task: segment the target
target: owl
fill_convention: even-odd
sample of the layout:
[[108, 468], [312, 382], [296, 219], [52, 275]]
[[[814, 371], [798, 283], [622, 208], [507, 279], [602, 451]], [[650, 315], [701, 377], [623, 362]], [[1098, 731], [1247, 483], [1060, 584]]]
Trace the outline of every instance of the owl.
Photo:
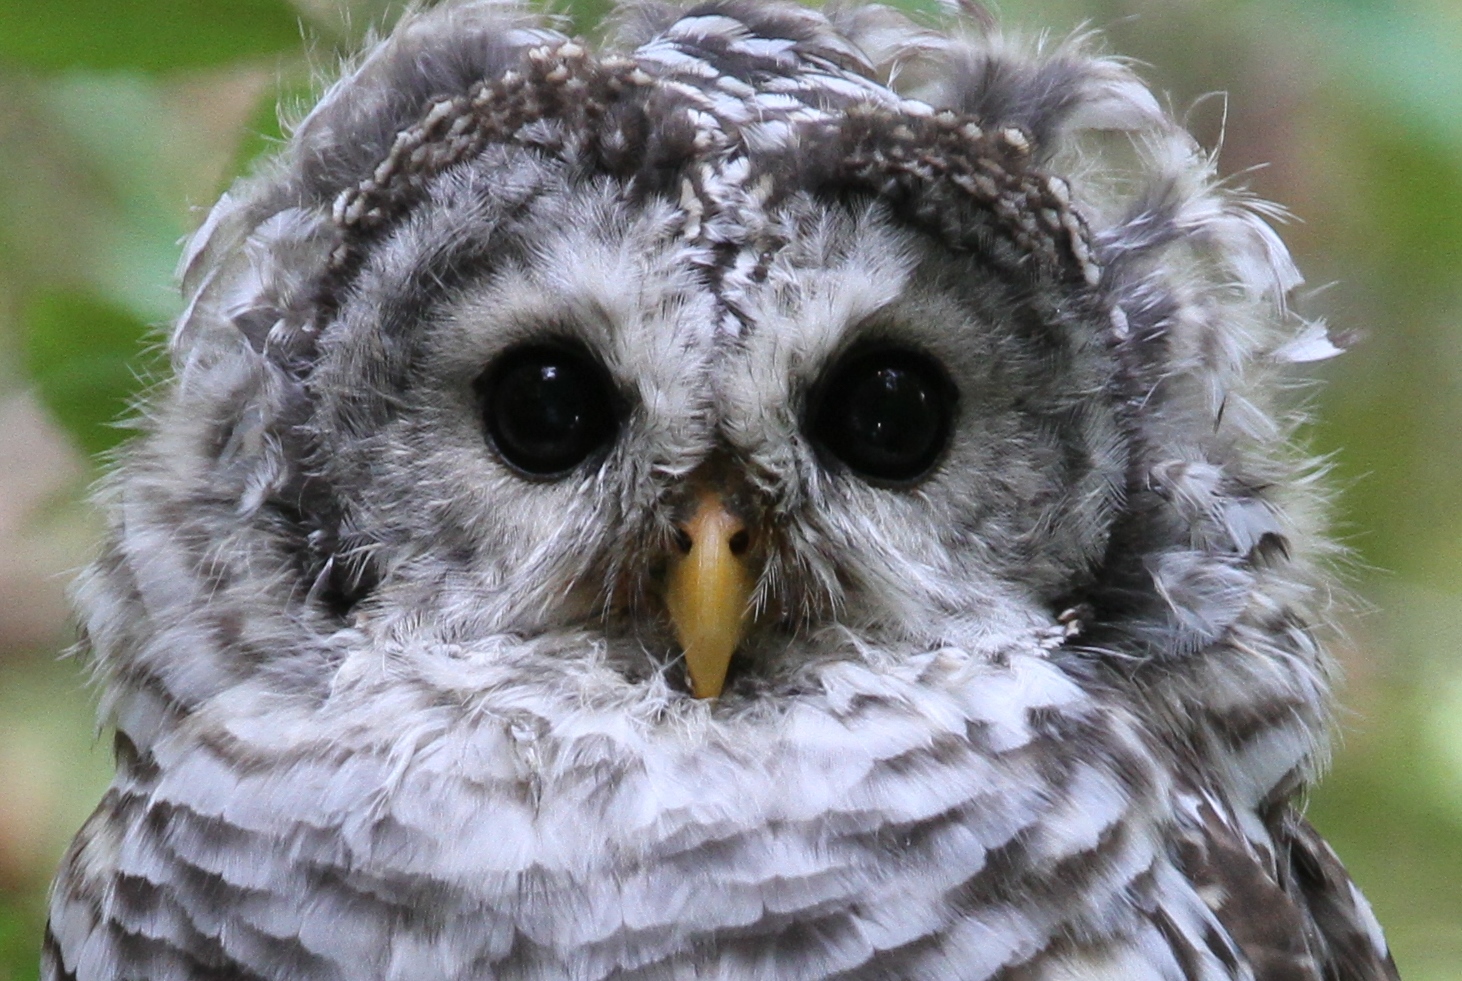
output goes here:
[[814, 11], [768, 0], [622, 6], [597, 46], [521, 6], [461, 0], [413, 12], [331, 84], [274, 160], [223, 196], [185, 250], [170, 380], [103, 493], [110, 532], [75, 593], [115, 739], [116, 779], [64, 858], [51, 898], [42, 975], [48, 979], [614, 981], [1080, 981], [1369, 981], [1397, 976], [1371, 909], [1296, 804], [1323, 761], [1332, 667], [1317, 635], [1333, 611], [1322, 493], [1282, 396], [1289, 364], [1335, 352], [1323, 328], [1286, 309], [1299, 278], [1261, 203], [1216, 180], [1214, 163], [1133, 73], [1087, 37], [1027, 44], [974, 17], [931, 29], [876, 5]]

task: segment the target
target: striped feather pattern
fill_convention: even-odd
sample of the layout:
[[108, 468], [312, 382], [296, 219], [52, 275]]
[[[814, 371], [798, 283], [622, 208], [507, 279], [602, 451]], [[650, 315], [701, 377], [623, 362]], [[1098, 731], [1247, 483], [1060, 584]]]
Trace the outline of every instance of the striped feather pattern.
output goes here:
[[[1330, 668], [1313, 626], [1327, 616], [1323, 498], [1273, 396], [1283, 364], [1329, 344], [1285, 305], [1299, 278], [1259, 204], [1217, 183], [1212, 163], [1124, 64], [1092, 53], [1091, 39], [1030, 46], [975, 24], [926, 31], [877, 6], [822, 13], [756, 0], [623, 8], [616, 39], [597, 52], [509, 4], [461, 0], [414, 13], [330, 86], [273, 165], [223, 196], [180, 266], [187, 306], [172, 339], [175, 378], [104, 495], [110, 535], [76, 594], [116, 740], [117, 778], [64, 859], [53, 894], [42, 972], [47, 979], [574, 979], [1183, 981], [1395, 978], [1366, 901], [1292, 803], [1324, 758]], [[894, 340], [938, 355], [960, 388], [960, 419], [944, 462], [915, 489], [868, 486], [829, 466], [800, 435], [807, 391], [842, 350]], [[711, 466], [763, 519], [756, 612], [733, 683], [718, 701], [687, 698], [656, 588], [688, 478]], [[545, 336], [595, 352], [630, 406], [606, 458], [556, 482], [522, 480], [484, 449], [472, 379], [506, 346]]]

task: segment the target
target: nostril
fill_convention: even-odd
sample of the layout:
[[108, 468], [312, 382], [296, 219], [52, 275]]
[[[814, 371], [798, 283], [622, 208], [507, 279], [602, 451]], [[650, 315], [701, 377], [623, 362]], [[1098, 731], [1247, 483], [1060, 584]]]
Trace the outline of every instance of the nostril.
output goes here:
[[676, 548], [683, 554], [688, 554], [692, 551], [693, 542], [691, 536], [683, 529], [678, 527], [674, 529], [674, 543]]
[[736, 531], [729, 539], [727, 543], [733, 556], [741, 556], [746, 552], [749, 547], [750, 539], [748, 532], [744, 529]]

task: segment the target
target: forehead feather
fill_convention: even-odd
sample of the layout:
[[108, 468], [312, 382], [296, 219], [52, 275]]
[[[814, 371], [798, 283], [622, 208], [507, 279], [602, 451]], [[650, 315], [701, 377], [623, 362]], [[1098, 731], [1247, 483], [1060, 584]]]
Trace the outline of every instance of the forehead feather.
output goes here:
[[[1071, 264], [1089, 285], [1097, 276], [1084, 229], [1063, 182], [1032, 169], [1030, 136], [1009, 125], [987, 133], [977, 120], [901, 97], [873, 78], [873, 65], [825, 19], [806, 10], [727, 6], [720, 12], [682, 16], [628, 56], [592, 56], [579, 42], [559, 41], [526, 48], [515, 66], [473, 83], [465, 92], [433, 98], [415, 123], [397, 132], [389, 150], [367, 175], [340, 189], [330, 206], [335, 242], [316, 298], [327, 317], [359, 267], [364, 249], [423, 199], [436, 176], [470, 162], [492, 143], [515, 143], [623, 178], [633, 194], [670, 194], [685, 211], [684, 236], [713, 249], [706, 274], [723, 301], [722, 328], [736, 333], [741, 321], [739, 307], [765, 256], [788, 238], [774, 207], [779, 198], [802, 188], [833, 194], [857, 192], [886, 196], [909, 217], [964, 248], [986, 250], [1015, 267], [1060, 269]], [[953, 207], [959, 220], [939, 219]]]

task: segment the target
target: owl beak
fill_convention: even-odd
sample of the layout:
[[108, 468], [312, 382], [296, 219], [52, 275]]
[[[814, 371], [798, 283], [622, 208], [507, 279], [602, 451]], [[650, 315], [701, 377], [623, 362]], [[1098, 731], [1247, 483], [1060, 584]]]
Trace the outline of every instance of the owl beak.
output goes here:
[[703, 490], [691, 518], [679, 526], [683, 536], [679, 553], [672, 557], [666, 588], [666, 603], [684, 654], [691, 689], [696, 698], [717, 698], [723, 688], [730, 661], [744, 634], [751, 615], [750, 604], [754, 583], [744, 558], [749, 537], [744, 523], [729, 511], [719, 493]]

